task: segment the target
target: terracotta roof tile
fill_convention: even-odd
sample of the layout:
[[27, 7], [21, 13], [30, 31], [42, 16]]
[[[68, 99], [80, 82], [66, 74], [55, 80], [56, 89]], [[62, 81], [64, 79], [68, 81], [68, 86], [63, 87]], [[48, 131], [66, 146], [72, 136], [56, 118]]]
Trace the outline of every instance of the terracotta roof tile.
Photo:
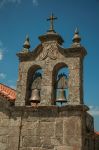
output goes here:
[[0, 83], [0, 95], [4, 97], [8, 100], [15, 100], [16, 98], [16, 90], [13, 89], [5, 85]]
[[99, 132], [95, 132], [97, 136], [98, 134], [99, 136]]

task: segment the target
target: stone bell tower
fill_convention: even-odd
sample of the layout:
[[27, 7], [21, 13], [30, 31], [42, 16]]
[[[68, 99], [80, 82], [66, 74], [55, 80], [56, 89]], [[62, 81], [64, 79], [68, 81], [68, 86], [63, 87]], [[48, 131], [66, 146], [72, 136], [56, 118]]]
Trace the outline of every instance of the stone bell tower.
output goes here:
[[[50, 20], [50, 28], [46, 34], [39, 36], [40, 42], [41, 42], [36, 48], [31, 51], [29, 50], [30, 44], [29, 38], [27, 35], [22, 51], [17, 54], [19, 58], [19, 74], [17, 84], [17, 98], [15, 104], [16, 108], [23, 108], [24, 113], [23, 118], [25, 118], [22, 124], [21, 131], [22, 134], [20, 139], [23, 144], [20, 146], [22, 150], [26, 148], [30, 148], [30, 150], [82, 150], [93, 150], [93, 142], [92, 135], [94, 134], [93, 119], [87, 112], [88, 107], [84, 105], [83, 94], [83, 63], [84, 57], [87, 53], [84, 47], [80, 43], [81, 39], [79, 35], [78, 29], [76, 29], [74, 35], [72, 44], [70, 48], [63, 48], [62, 45], [64, 41], [60, 35], [56, 32], [55, 32], [53, 23], [56, 18], [52, 14], [48, 20]], [[64, 73], [58, 73], [64, 67]], [[31, 133], [29, 135], [27, 131], [31, 129]], [[68, 69], [68, 74], [66, 74], [66, 69]], [[25, 128], [25, 133], [23, 132]], [[29, 122], [27, 121], [29, 118]]]
[[56, 77], [59, 69], [64, 68], [62, 67], [67, 67], [69, 71], [68, 78], [68, 88], [69, 94], [67, 103], [75, 105], [76, 104], [83, 104], [83, 61], [84, 57], [86, 54], [86, 50], [80, 44], [81, 37], [80, 39], [79, 34], [79, 33], [76, 28], [76, 30], [73, 39], [73, 43], [71, 47], [69, 48], [65, 48], [65, 49], [61, 47], [62, 43], [64, 42], [62, 38], [59, 34], [55, 32], [53, 25], [53, 21], [56, 19], [53, 15], [47, 20], [51, 20], [51, 24], [50, 28], [47, 32], [47, 33], [41, 36], [39, 36], [41, 43], [35, 50], [31, 51], [29, 51], [30, 46], [29, 39], [27, 36], [25, 41], [23, 50], [19, 53], [16, 55], [18, 56], [20, 61], [19, 68], [19, 77], [17, 87], [17, 98], [16, 105], [21, 106], [27, 105], [30, 103], [29, 101], [31, 94], [31, 85], [33, 81], [33, 78], [32, 80], [34, 74], [37, 69], [42, 69], [42, 74], [39, 92], [40, 96], [39, 105], [43, 105], [48, 106], [55, 105], [57, 98], [55, 93], [57, 88], [56, 83], [57, 85], [57, 81]]

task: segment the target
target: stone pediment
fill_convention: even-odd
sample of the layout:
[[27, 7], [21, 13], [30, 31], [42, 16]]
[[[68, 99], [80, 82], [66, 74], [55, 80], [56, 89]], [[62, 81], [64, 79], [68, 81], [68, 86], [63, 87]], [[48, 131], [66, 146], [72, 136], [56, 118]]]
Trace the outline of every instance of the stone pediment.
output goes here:
[[66, 48], [61, 47], [57, 42], [52, 42], [53, 41], [49, 42], [46, 42], [42, 44], [39, 44], [36, 48], [31, 51], [26, 52], [22, 51], [19, 53], [17, 53], [17, 57], [18, 56], [20, 61], [27, 61], [34, 60], [38, 58], [39, 60], [43, 60], [47, 58], [47, 57], [53, 60], [58, 59], [56, 58], [60, 56], [58, 55], [63, 55], [65, 57], [74, 57], [81, 56], [85, 56], [87, 53], [84, 47]]

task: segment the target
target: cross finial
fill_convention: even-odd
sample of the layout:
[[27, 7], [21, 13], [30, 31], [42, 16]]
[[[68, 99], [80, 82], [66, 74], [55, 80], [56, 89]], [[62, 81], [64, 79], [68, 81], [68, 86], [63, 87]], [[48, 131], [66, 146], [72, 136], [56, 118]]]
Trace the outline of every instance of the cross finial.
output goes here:
[[55, 18], [52, 12], [51, 15], [47, 20], [48, 21], [50, 21], [50, 27], [49, 31], [54, 31], [54, 20], [58, 19], [57, 18], [56, 16]]

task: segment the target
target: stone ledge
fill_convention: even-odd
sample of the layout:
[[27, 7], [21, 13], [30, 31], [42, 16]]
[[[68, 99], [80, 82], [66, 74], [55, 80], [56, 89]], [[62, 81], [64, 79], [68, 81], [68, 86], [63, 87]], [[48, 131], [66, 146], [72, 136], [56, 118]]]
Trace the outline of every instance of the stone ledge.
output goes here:
[[26, 106], [19, 106], [9, 107], [8, 110], [12, 115], [15, 114], [17, 115], [15, 116], [19, 116], [23, 114], [23, 116], [29, 116], [29, 115], [33, 117], [60, 117], [69, 116], [71, 115], [72, 117], [72, 114], [78, 115], [89, 110], [89, 108], [85, 105], [68, 105], [60, 107], [56, 106], [40, 106], [36, 107]]
[[31, 111], [36, 110], [54, 110], [61, 111], [62, 110], [66, 111], [70, 110], [68, 111], [72, 110], [70, 111], [74, 110], [87, 111], [89, 110], [89, 107], [85, 105], [81, 104], [82, 105], [69, 105], [71, 104], [68, 105], [59, 107], [59, 106], [52, 105], [50, 106], [18, 106], [10, 107], [10, 109], [23, 110], [27, 110]]

